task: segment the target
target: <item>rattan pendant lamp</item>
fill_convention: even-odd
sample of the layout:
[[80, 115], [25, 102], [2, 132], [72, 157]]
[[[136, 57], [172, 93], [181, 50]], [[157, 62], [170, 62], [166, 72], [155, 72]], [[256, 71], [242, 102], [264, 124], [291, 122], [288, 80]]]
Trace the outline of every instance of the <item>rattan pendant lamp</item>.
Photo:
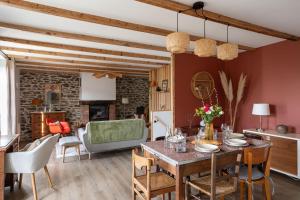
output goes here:
[[[215, 56], [217, 52], [217, 45], [216, 41], [212, 39], [206, 38], [206, 25], [207, 17], [204, 16], [204, 14], [203, 10], [204, 4], [203, 4], [201, 9], [202, 11], [202, 15], [204, 18], [204, 31], [203, 38], [196, 41], [195, 40], [195, 45], [194, 54], [200, 57], [208, 57]], [[198, 16], [197, 10], [195, 10], [195, 11]]]
[[182, 53], [186, 52], [189, 47], [190, 39], [188, 34], [183, 32], [179, 32], [178, 29], [178, 16], [181, 11], [180, 11], [178, 12], [177, 13], [177, 27], [176, 32], [171, 33], [167, 35], [166, 40], [166, 46], [167, 50], [171, 52], [172, 53]]
[[238, 46], [237, 44], [229, 43], [228, 40], [228, 33], [229, 25], [227, 25], [227, 43], [222, 44], [217, 47], [217, 58], [223, 60], [232, 60], [238, 57]]

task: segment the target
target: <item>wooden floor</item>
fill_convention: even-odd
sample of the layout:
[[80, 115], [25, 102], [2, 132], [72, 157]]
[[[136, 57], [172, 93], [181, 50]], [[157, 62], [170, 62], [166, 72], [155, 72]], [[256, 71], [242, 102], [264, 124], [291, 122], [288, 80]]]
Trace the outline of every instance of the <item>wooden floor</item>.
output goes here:
[[[55, 185], [55, 190], [49, 188], [47, 180], [43, 170], [40, 170], [36, 175], [37, 189], [39, 199], [50, 200], [74, 200], [87, 199], [91, 200], [95, 199], [100, 200], [131, 200], [131, 151], [127, 150], [125, 151], [113, 152], [94, 155], [92, 160], [88, 160], [87, 157], [83, 156], [81, 161], [78, 161], [76, 157], [66, 158], [67, 163], [63, 163], [60, 159], [55, 159], [55, 150], [52, 154], [48, 167], [51, 176]], [[272, 173], [272, 179], [274, 180], [276, 189], [274, 199], [279, 200], [300, 200], [300, 182], [276, 173]], [[20, 191], [16, 186], [14, 192], [11, 192], [6, 188], [5, 199], [18, 200], [22, 200], [33, 199], [31, 184], [30, 175], [24, 175], [23, 182], [23, 186]], [[261, 193], [260, 187], [255, 187], [254, 191], [255, 195], [255, 199], [263, 199]], [[232, 197], [228, 197], [225, 199], [233, 199]]]

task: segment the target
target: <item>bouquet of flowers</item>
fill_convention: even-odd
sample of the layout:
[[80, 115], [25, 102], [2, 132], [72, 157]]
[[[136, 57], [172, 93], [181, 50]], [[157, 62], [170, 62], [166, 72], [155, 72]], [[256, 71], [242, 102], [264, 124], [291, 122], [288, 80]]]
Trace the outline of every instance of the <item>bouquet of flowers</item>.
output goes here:
[[203, 121], [204, 119], [205, 124], [209, 124], [217, 117], [219, 117], [223, 115], [224, 113], [221, 106], [217, 105], [219, 104], [213, 105], [205, 104], [201, 107], [197, 108], [196, 109], [195, 115], [202, 118]]

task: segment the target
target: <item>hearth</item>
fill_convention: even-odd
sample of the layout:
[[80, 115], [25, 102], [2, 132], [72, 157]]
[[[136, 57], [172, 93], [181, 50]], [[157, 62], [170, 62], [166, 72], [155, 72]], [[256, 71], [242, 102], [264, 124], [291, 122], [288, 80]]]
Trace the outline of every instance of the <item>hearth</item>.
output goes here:
[[81, 106], [81, 121], [85, 122], [86, 123], [89, 121], [97, 121], [114, 120], [115, 118], [115, 101], [103, 101], [99, 100], [97, 101], [82, 101], [80, 102]]

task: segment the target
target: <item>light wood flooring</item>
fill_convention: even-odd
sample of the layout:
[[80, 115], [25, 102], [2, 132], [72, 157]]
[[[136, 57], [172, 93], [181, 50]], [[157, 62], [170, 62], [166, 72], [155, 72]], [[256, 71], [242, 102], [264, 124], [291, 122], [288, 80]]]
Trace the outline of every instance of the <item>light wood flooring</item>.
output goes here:
[[[79, 200], [83, 199], [94, 200], [131, 200], [131, 151], [129, 150], [105, 153], [94, 155], [92, 160], [88, 160], [86, 156], [82, 156], [82, 160], [78, 162], [77, 157], [66, 158], [66, 163], [62, 163], [61, 159], [55, 159], [55, 151], [53, 151], [48, 167], [52, 179], [55, 186], [54, 190], [49, 188], [47, 180], [43, 170], [40, 170], [36, 175], [37, 190], [39, 199], [50, 200]], [[274, 198], [276, 200], [300, 200], [300, 181], [293, 180], [293, 179], [276, 173], [272, 173], [272, 177], [275, 183], [276, 190]], [[33, 199], [30, 175], [23, 175], [23, 184], [22, 189], [18, 189], [16, 184], [14, 192], [10, 192], [7, 187], [4, 199], [21, 200]], [[263, 199], [261, 193], [261, 188], [256, 186], [254, 190], [255, 196], [254, 200]], [[226, 197], [226, 199], [232, 199], [232, 197]], [[157, 200], [161, 198], [158, 196]]]

